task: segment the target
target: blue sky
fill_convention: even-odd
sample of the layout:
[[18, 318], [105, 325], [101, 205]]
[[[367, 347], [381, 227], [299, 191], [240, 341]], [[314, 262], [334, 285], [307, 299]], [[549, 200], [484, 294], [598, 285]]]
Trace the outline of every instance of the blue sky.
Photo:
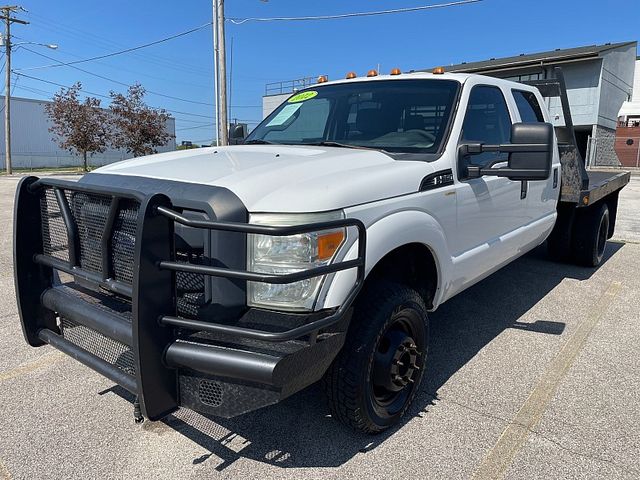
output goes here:
[[[640, 0], [485, 0], [479, 3], [445, 9], [380, 16], [311, 22], [284, 22], [227, 24], [227, 48], [233, 42], [232, 116], [253, 125], [261, 119], [261, 99], [266, 83], [322, 74], [338, 79], [351, 69], [361, 74], [380, 65], [383, 73], [395, 67], [407, 70], [568, 47], [638, 39], [640, 30]], [[26, 0], [21, 4], [28, 12], [17, 15], [32, 23], [12, 26], [13, 42], [29, 41], [59, 44], [57, 52], [31, 44], [15, 50], [12, 68], [18, 70], [54, 63], [26, 49], [66, 62], [103, 54], [153, 41], [195, 27], [211, 20], [211, 2], [207, 0], [185, 0], [181, 2], [138, 0], [104, 2], [81, 0]], [[80, 80], [87, 91], [103, 95], [137, 81], [153, 92], [181, 98], [177, 100], [149, 93], [146, 100], [151, 105], [169, 109], [176, 118], [177, 140], [210, 141], [213, 135], [212, 41], [210, 27], [189, 35], [132, 53], [77, 66], [105, 78], [101, 78], [67, 67], [26, 70], [22, 73], [66, 86]], [[367, 0], [307, 2], [288, 0], [226, 0], [227, 17], [262, 17], [336, 14], [435, 4], [444, 0]], [[50, 98], [59, 87], [37, 80], [19, 77], [12, 95], [31, 98]]]

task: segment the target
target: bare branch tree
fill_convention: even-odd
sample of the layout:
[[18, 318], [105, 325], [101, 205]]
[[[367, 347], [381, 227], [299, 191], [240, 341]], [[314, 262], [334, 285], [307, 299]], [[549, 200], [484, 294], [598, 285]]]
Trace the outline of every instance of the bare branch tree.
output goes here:
[[114, 92], [109, 92], [112, 99], [110, 107], [115, 128], [115, 132], [112, 141], [112, 146], [116, 148], [122, 148], [135, 157], [156, 153], [155, 147], [165, 145], [174, 135], [167, 131], [166, 125], [170, 115], [163, 109], [153, 109], [146, 105], [144, 101], [145, 90], [143, 86], [137, 83], [129, 87], [126, 95]]
[[84, 171], [88, 171], [88, 165], [87, 156], [99, 152], [105, 151], [110, 139], [110, 134], [106, 112], [100, 108], [100, 100], [93, 97], [87, 97], [82, 103], [79, 98], [79, 93], [82, 87], [81, 82], [77, 82], [67, 89], [63, 88], [54, 95], [52, 103], [46, 105], [45, 110], [52, 124], [48, 131], [54, 134], [54, 139], [60, 147], [82, 156]]

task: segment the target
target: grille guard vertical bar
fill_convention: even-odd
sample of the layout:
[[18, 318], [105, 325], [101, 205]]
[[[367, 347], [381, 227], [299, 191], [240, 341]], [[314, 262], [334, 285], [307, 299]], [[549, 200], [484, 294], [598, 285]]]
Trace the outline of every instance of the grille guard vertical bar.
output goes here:
[[133, 295], [132, 299], [133, 311], [132, 321], [133, 337], [133, 351], [136, 362], [136, 377], [141, 408], [144, 416], [152, 420], [158, 420], [178, 408], [178, 397], [176, 371], [168, 368], [164, 365], [164, 351], [175, 339], [172, 328], [159, 324], [158, 319], [168, 312], [176, 312], [175, 274], [171, 271], [158, 269], [158, 259], [174, 258], [174, 224], [168, 219], [156, 213], [156, 207], [163, 205], [171, 205], [167, 196], [156, 194], [148, 197], [140, 205], [136, 235], [134, 262]]
[[54, 313], [42, 306], [40, 299], [43, 292], [52, 285], [53, 269], [49, 266], [34, 262], [33, 257], [34, 252], [43, 252], [42, 221], [40, 211], [40, 197], [32, 192], [32, 186], [38, 181], [38, 177], [25, 177], [19, 183], [16, 192], [14, 212], [13, 251], [14, 278], [16, 295], [18, 302], [18, 310], [24, 337], [28, 344], [34, 347], [42, 346], [46, 343], [38, 335], [39, 330], [45, 328], [58, 332]]
[[62, 215], [63, 220], [67, 230], [69, 258], [69, 263], [71, 268], [79, 265], [80, 252], [79, 251], [79, 235], [77, 225], [71, 212], [69, 204], [65, 195], [59, 187], [54, 187], [53, 190]]
[[113, 233], [113, 228], [118, 212], [120, 199], [113, 195], [112, 198], [106, 222], [102, 233], [101, 244], [101, 261], [102, 279], [106, 280], [111, 277], [111, 264], [109, 246], [111, 237]]

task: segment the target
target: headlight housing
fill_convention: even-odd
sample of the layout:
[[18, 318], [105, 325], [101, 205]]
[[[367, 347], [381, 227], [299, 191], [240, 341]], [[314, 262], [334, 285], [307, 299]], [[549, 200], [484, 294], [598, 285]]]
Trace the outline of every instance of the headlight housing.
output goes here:
[[[247, 238], [248, 270], [260, 273], [285, 274], [306, 270], [331, 263], [346, 240], [346, 228], [339, 228], [289, 236], [280, 236], [249, 234]], [[273, 284], [248, 281], [247, 300], [248, 305], [263, 308], [291, 311], [312, 311], [325, 275], [287, 284]], [[310, 214], [269, 214], [265, 213], [251, 214], [249, 223], [275, 226], [288, 226], [343, 219], [344, 215], [342, 211], [334, 211]]]

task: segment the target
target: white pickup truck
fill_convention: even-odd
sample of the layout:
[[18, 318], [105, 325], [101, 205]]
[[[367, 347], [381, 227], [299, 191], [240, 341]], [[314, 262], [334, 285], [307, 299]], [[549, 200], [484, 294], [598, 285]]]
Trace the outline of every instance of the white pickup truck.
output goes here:
[[[399, 421], [419, 389], [428, 357], [428, 312], [547, 240], [552, 257], [595, 268], [602, 261], [607, 239], [613, 235], [619, 190], [629, 181], [628, 173], [588, 175], [576, 146], [562, 75], [530, 85], [476, 75], [436, 73], [377, 75], [321, 83], [292, 95], [238, 145], [159, 154], [109, 165], [84, 176], [79, 182], [28, 177], [21, 182], [16, 196], [14, 254], [16, 290], [24, 336], [32, 347], [51, 344], [135, 394], [136, 420], [161, 418], [181, 406], [229, 418], [276, 402], [322, 379], [332, 416], [361, 431], [378, 433]], [[554, 129], [544, 97], [560, 97], [565, 125]]]

